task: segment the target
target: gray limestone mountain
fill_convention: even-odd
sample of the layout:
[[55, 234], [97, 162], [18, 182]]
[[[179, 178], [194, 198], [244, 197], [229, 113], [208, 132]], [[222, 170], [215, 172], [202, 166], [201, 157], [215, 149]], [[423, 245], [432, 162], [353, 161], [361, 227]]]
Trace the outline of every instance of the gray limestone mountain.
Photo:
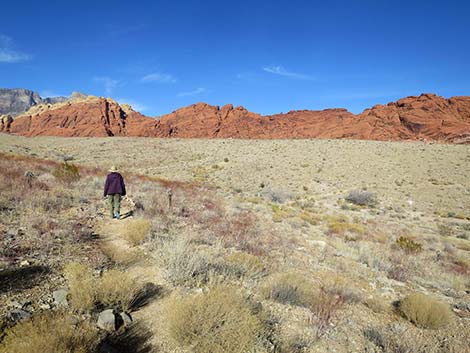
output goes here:
[[41, 104], [54, 104], [64, 102], [70, 99], [67, 97], [53, 97], [43, 98], [36, 92], [26, 89], [19, 88], [17, 89], [0, 88], [0, 115], [11, 116], [17, 116], [29, 110], [33, 106]]

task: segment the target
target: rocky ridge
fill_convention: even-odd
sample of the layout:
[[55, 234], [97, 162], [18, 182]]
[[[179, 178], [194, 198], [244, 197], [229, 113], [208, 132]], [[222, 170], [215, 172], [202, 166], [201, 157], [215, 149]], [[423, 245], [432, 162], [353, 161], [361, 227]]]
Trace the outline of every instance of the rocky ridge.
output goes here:
[[470, 143], [470, 96], [453, 97], [448, 99], [432, 94], [423, 94], [419, 96], [411, 96], [383, 105], [376, 105], [356, 115], [344, 109], [329, 109], [318, 111], [307, 110], [291, 111], [287, 113], [265, 116], [249, 111], [243, 107], [235, 107], [229, 104], [221, 107], [198, 103], [177, 110], [158, 119], [147, 117], [133, 110], [129, 106], [121, 105], [109, 98], [93, 97], [84, 97], [58, 104], [37, 106], [13, 121], [4, 118], [0, 126], [0, 131], [27, 136], [49, 135], [54, 136], [86, 136], [90, 137], [115, 136], [171, 137], [186, 138], [257, 138], [261, 139], [284, 138], [342, 138], [386, 141], [419, 140], [453, 143]]

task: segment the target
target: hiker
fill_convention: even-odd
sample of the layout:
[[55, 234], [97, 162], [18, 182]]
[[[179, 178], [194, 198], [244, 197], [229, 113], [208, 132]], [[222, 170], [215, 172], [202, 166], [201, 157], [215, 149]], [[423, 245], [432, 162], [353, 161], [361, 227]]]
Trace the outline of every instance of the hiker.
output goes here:
[[126, 191], [124, 181], [122, 176], [114, 165], [108, 171], [110, 172], [107, 176], [104, 189], [104, 197], [108, 197], [109, 206], [110, 210], [111, 218], [119, 220], [120, 218], [120, 209], [121, 197], [126, 195]]

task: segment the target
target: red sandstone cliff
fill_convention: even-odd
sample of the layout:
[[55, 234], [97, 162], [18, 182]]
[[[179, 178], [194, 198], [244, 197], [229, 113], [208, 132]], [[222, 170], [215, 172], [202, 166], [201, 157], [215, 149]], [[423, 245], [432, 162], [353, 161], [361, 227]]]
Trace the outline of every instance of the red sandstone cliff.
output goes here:
[[9, 124], [1, 124], [0, 129], [5, 132], [28, 136], [48, 135], [57, 136], [132, 136], [198, 138], [343, 138], [377, 140], [423, 140], [454, 143], [470, 143], [470, 97], [455, 97], [448, 99], [432, 94], [424, 94], [417, 97], [408, 97], [386, 105], [377, 105], [358, 115], [353, 114], [344, 109], [330, 109], [319, 111], [303, 110], [269, 116], [263, 116], [249, 111], [242, 107], [224, 106], [220, 108], [203, 103], [195, 104], [175, 111], [158, 119], [146, 117], [109, 99], [95, 98], [53, 106], [47, 110], [30, 113], [17, 118]]

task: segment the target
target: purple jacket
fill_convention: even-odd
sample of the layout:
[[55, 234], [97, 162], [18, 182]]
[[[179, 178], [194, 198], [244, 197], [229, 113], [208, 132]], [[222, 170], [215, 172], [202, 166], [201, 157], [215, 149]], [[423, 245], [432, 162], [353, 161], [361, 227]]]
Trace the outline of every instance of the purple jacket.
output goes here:
[[113, 172], [109, 174], [108, 173], [106, 180], [104, 190], [104, 196], [115, 194], [121, 194], [119, 195], [125, 196], [126, 195], [126, 191], [124, 181], [122, 175], [117, 172]]

